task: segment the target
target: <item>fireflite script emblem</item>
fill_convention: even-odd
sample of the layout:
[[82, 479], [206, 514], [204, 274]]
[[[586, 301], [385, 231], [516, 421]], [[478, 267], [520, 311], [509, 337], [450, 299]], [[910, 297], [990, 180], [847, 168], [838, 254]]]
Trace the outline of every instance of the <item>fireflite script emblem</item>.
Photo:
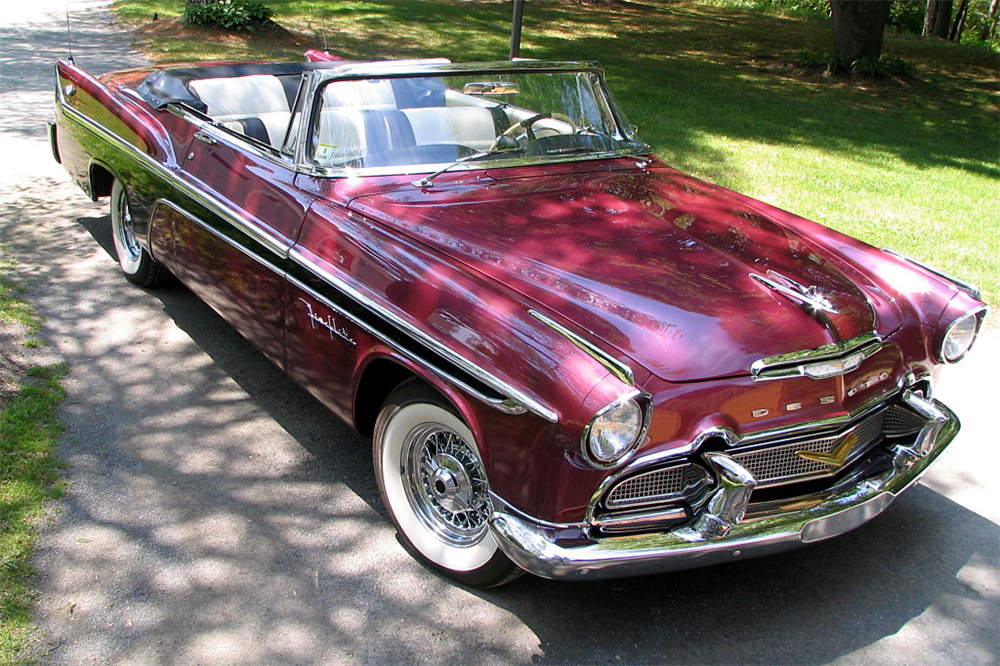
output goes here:
[[804, 450], [796, 451], [795, 454], [800, 457], [807, 460], [821, 463], [834, 467], [841, 467], [847, 459], [858, 442], [856, 433], [850, 433], [828, 454], [824, 453]]
[[325, 319], [314, 312], [311, 304], [304, 299], [298, 298], [304, 304], [308, 310], [307, 315], [311, 321], [313, 329], [317, 328], [317, 324], [330, 332], [331, 338], [335, 336], [342, 338], [353, 345], [358, 344], [350, 335], [346, 329], [338, 326], [336, 320], [329, 314]]

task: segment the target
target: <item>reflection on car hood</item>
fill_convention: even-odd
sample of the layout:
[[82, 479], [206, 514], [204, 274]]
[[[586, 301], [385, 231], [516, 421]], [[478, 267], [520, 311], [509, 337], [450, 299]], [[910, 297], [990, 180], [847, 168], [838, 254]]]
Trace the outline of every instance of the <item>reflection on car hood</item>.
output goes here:
[[[495, 179], [480, 177], [423, 189], [411, 187], [357, 196], [351, 208], [386, 223], [514, 289], [628, 357], [665, 380], [688, 381], [748, 373], [751, 363], [759, 358], [811, 348], [851, 338], [877, 328], [873, 308], [862, 291], [830, 262], [828, 253], [719, 188], [664, 167], [632, 168], [543, 175], [516, 178], [494, 171]], [[778, 281], [786, 278], [819, 293], [837, 312], [826, 314], [783, 295], [751, 275], [769, 276]]]

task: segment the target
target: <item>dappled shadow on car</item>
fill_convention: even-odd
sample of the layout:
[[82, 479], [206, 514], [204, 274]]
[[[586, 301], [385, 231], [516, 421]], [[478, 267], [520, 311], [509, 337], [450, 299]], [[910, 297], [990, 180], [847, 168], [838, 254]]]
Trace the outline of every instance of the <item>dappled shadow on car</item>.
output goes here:
[[[917, 487], [872, 523], [832, 541], [780, 555], [709, 568], [641, 578], [575, 583], [553, 582], [527, 576], [505, 588], [481, 592], [453, 585], [405, 557], [380, 506], [371, 470], [369, 445], [298, 387], [196, 297], [179, 285], [143, 293], [123, 283], [121, 287], [157, 304], [212, 362], [185, 382], [204, 382], [200, 391], [224, 404], [218, 388], [231, 381], [290, 437], [267, 467], [247, 465], [246, 458], [267, 453], [226, 443], [208, 449], [181, 432], [184, 415], [163, 412], [169, 423], [144, 435], [174, 452], [158, 461], [140, 447], [108, 454], [108, 468], [133, 460], [126, 472], [145, 478], [144, 485], [181, 484], [190, 503], [155, 495], [164, 516], [159, 526], [125, 529], [114, 521], [91, 520], [87, 538], [112, 544], [119, 538], [144, 544], [152, 570], [133, 574], [122, 601], [160, 617], [148, 627], [173, 638], [172, 648], [202, 654], [225, 649], [251, 631], [275, 637], [292, 626], [325, 656], [344, 655], [345, 644], [361, 658], [413, 659], [446, 655], [514, 663], [612, 663], [622, 660], [656, 663], [824, 663], [846, 655], [887, 649], [918, 661], [923, 649], [946, 655], [952, 646], [899, 641], [901, 628], [929, 613], [966, 626], [968, 654], [994, 656], [998, 650], [980, 615], [996, 603], [988, 597], [988, 585], [998, 574], [994, 550], [1000, 527], [927, 488]], [[78, 220], [112, 256], [107, 217]], [[203, 612], [170, 587], [171, 576], [198, 590], [195, 597], [217, 609], [218, 615]], [[258, 662], [277, 658], [283, 653], [274, 644], [255, 651]], [[225, 432], [240, 426], [228, 415], [214, 427]], [[244, 608], [244, 618], [228, 616], [233, 602]], [[228, 603], [212, 590], [215, 585], [227, 589]], [[376, 646], [356, 641], [361, 636], [375, 636]]]

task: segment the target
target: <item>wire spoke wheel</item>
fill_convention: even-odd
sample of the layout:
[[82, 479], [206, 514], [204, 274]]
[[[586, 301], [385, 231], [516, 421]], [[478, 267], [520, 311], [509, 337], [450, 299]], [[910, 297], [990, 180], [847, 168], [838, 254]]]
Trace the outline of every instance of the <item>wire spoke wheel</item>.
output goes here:
[[437, 533], [441, 539], [459, 546], [472, 544], [479, 540], [487, 528], [490, 506], [485, 474], [477, 456], [463, 439], [453, 431], [438, 425], [425, 425], [412, 430], [403, 445], [407, 496], [412, 508], [427, 528]]
[[402, 544], [414, 556], [447, 575], [469, 585], [491, 587], [506, 583], [523, 573], [499, 549], [489, 528], [492, 506], [486, 472], [474, 436], [466, 424], [438, 394], [422, 383], [406, 383], [390, 395], [379, 415], [373, 440], [373, 456], [382, 499], [398, 531]]

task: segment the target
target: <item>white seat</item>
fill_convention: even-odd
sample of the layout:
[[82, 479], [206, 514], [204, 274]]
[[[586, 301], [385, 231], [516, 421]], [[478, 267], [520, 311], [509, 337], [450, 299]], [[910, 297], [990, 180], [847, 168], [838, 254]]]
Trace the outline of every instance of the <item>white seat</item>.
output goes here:
[[323, 109], [328, 109], [336, 107], [344, 107], [356, 109], [387, 109], [396, 107], [395, 95], [390, 81], [386, 79], [375, 80], [339, 81], [333, 82], [326, 86], [323, 95]]
[[488, 107], [432, 107], [404, 109], [403, 112], [410, 122], [417, 145], [441, 144], [460, 144], [479, 150], [484, 150], [490, 147], [496, 139], [497, 132], [493, 114]]
[[[187, 85], [208, 107], [207, 114], [228, 128], [241, 132], [279, 148], [284, 138], [291, 116], [284, 88], [276, 75], [251, 75], [250, 76], [194, 80]], [[259, 120], [263, 131], [252, 131], [253, 120]]]
[[365, 124], [363, 113], [355, 109], [341, 109], [336, 108], [322, 111], [315, 162], [322, 166], [333, 166], [363, 157], [367, 154]]
[[207, 114], [213, 117], [222, 116], [247, 116], [280, 111], [289, 112], [290, 110], [284, 88], [278, 78], [272, 75], [251, 75], [251, 76], [194, 80], [187, 85], [208, 107]]

